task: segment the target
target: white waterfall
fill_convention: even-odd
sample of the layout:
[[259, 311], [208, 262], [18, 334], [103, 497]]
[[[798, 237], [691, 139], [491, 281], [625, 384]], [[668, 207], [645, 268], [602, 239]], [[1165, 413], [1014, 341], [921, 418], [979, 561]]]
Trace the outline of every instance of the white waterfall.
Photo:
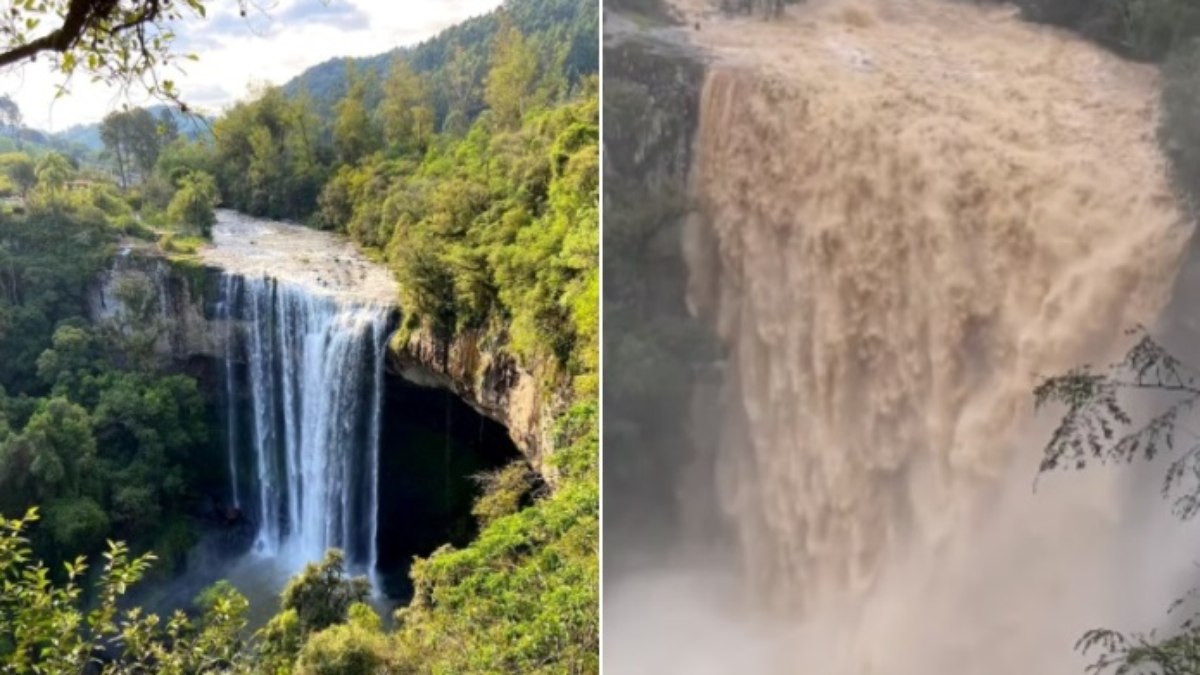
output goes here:
[[241, 502], [237, 462], [238, 452], [238, 422], [239, 418], [236, 391], [234, 332], [233, 319], [236, 311], [234, 305], [237, 295], [233, 288], [238, 281], [238, 277], [223, 275], [221, 279], [221, 285], [218, 309], [218, 319], [225, 324], [225, 349], [223, 375], [225, 387], [226, 440], [230, 475], [230, 488], [233, 507], [241, 509]]
[[[373, 570], [376, 560], [379, 428], [381, 421], [384, 352], [388, 335], [389, 306], [350, 301], [265, 277], [226, 278], [218, 311], [225, 311], [241, 340], [228, 340], [226, 363], [245, 363], [245, 401], [235, 403], [233, 365], [228, 368], [230, 463], [234, 482], [241, 452], [252, 452], [256, 475], [255, 495], [248, 511], [257, 522], [256, 552], [281, 559], [293, 568], [320, 559], [329, 547], [343, 548], [350, 563]], [[240, 409], [249, 413], [248, 443], [237, 443]]]

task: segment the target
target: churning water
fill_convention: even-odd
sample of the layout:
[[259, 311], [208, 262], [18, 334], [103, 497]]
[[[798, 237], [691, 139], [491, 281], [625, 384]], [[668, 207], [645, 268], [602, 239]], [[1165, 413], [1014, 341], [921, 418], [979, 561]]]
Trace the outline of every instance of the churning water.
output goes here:
[[1097, 469], [1031, 488], [1046, 430], [1033, 427], [1031, 392], [1037, 378], [1113, 356], [1122, 348], [1123, 329], [1155, 322], [1166, 302], [1191, 229], [1176, 203], [1157, 141], [1157, 75], [1064, 33], [1030, 26], [1005, 13], [937, 0], [811, 1], [776, 23], [695, 14], [686, 22], [712, 59], [701, 97], [692, 187], [697, 209], [686, 240], [691, 275], [689, 305], [708, 319], [728, 350], [721, 440], [702, 478], [682, 491], [699, 514], [720, 513], [732, 535], [724, 547], [739, 588], [677, 570], [606, 588], [606, 642], [614, 672], [656, 672], [647, 655], [702, 672], [769, 672], [831, 675], [945, 673], [1079, 672], [1072, 644], [1091, 627], [1144, 628], [1148, 610], [1162, 617], [1187, 557], [1164, 556], [1143, 574], [1128, 551], [1160, 551], [1182, 539], [1127, 509], [1126, 501], [1156, 500], [1157, 484]]

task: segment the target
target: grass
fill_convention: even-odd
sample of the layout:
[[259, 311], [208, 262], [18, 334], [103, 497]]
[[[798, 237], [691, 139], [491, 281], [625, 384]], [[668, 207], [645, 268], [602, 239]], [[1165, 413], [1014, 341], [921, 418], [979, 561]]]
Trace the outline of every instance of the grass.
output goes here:
[[171, 232], [160, 233], [158, 241], [159, 248], [166, 254], [181, 254], [185, 256], [195, 256], [208, 243], [203, 237], [192, 235], [181, 235]]

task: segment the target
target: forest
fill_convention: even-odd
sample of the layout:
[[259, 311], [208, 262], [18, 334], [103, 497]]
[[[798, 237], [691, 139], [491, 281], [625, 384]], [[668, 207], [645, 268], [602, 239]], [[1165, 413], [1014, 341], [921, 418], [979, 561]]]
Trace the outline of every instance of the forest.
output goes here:
[[[512, 0], [503, 8], [445, 31], [424, 44], [361, 63], [334, 61], [283, 87], [264, 87], [213, 121], [210, 133], [182, 133], [176, 115], [136, 108], [113, 111], [98, 127], [103, 154], [69, 153], [18, 139], [0, 159], [0, 573], [8, 590], [0, 601], [0, 654], [11, 672], [79, 672], [97, 658], [108, 672], [366, 673], [371, 672], [598, 672], [598, 555], [599, 123], [595, 4], [573, 0]], [[86, 288], [125, 246], [153, 246], [182, 261], [209, 235], [217, 206], [344, 233], [396, 273], [405, 320], [397, 341], [421, 330], [447, 341], [464, 330], [481, 331], [567, 403], [556, 423], [555, 487], [530, 496], [531, 480], [515, 466], [493, 477], [475, 510], [481, 533], [469, 547], [441, 549], [413, 566], [414, 599], [387, 622], [369, 605], [364, 578], [351, 578], [337, 550], [293, 579], [281, 597], [278, 613], [260, 630], [249, 630], [248, 601], [228, 584], [217, 584], [176, 615], [159, 618], [123, 600], [130, 586], [166, 578], [196, 540], [199, 489], [214, 469], [211, 418], [195, 376], [157, 355], [154, 344], [164, 329], [153, 290], [132, 284], [120, 289], [122, 303], [138, 311], [117, 321], [88, 322]]]

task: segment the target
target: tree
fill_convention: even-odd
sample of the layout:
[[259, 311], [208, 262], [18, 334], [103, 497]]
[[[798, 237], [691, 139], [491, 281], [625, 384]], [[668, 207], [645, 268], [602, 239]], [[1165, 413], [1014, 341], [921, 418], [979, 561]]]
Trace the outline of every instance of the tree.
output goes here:
[[8, 153], [0, 157], [0, 165], [18, 190], [23, 198], [28, 195], [28, 191], [36, 185], [37, 177], [34, 163], [31, 157], [24, 153]]
[[[42, 0], [37, 2], [13, 3], [0, 19], [0, 68], [36, 60], [41, 55], [48, 55], [53, 65], [68, 80], [77, 73], [125, 89], [134, 86], [142, 87], [152, 94], [175, 102], [179, 102], [179, 93], [173, 80], [159, 78], [159, 72], [171, 65], [181, 56], [174, 51], [174, 24], [192, 17], [204, 17], [207, 0]], [[244, 16], [248, 4], [247, 0], [237, 0]]]
[[30, 442], [33, 454], [29, 474], [38, 483], [37, 490], [41, 499], [59, 495], [76, 496], [89, 491], [87, 485], [94, 477], [96, 454], [96, 442], [92, 432], [91, 419], [86, 409], [64, 398], [55, 397], [43, 401], [20, 435]]
[[22, 115], [19, 107], [11, 97], [7, 95], [0, 95], [0, 127], [6, 135], [19, 142], [22, 128]]
[[384, 86], [384, 98], [380, 105], [380, 111], [385, 141], [390, 145], [404, 150], [424, 147], [433, 133], [434, 114], [429, 83], [424, 77], [414, 72], [405, 57], [396, 57]]
[[347, 78], [351, 84], [346, 95], [335, 107], [336, 116], [333, 129], [335, 147], [339, 162], [346, 164], [352, 164], [378, 146], [378, 134], [367, 112], [366, 97], [369, 83], [367, 77], [355, 75], [352, 66], [347, 67]]
[[309, 563], [299, 575], [289, 581], [281, 596], [281, 606], [284, 611], [293, 610], [297, 613], [301, 634], [307, 634], [346, 621], [351, 605], [367, 601], [370, 593], [370, 582], [364, 577], [347, 578], [345, 571], [345, 556], [339, 549], [330, 549], [320, 564]]
[[525, 461], [516, 461], [501, 469], [478, 477], [484, 488], [484, 492], [473, 506], [472, 513], [478, 519], [481, 526], [485, 526], [495, 521], [518, 511], [534, 484], [534, 474]]
[[505, 126], [516, 126], [527, 110], [536, 88], [538, 65], [537, 55], [521, 32], [505, 17], [502, 27], [496, 36], [492, 54], [492, 65], [487, 77], [485, 101]]
[[179, 128], [174, 113], [168, 108], [162, 108], [159, 113], [158, 118], [158, 135], [160, 139], [160, 147], [166, 147], [175, 141], [179, 136]]
[[362, 603], [356, 603], [348, 609], [348, 623], [335, 625], [313, 634], [305, 643], [297, 661], [297, 671], [299, 675], [372, 675], [379, 672], [389, 660], [389, 643], [381, 629], [379, 617], [370, 607]]
[[[1042, 381], [1034, 391], [1038, 410], [1055, 403], [1067, 407], [1045, 448], [1039, 472], [1085, 469], [1090, 463], [1127, 464], [1137, 460], [1151, 461], [1159, 457], [1169, 458], [1162, 489], [1163, 496], [1173, 499], [1175, 515], [1186, 520], [1200, 514], [1200, 440], [1183, 426], [1184, 414], [1200, 403], [1200, 379], [1195, 371], [1177, 359], [1148, 334], [1141, 332], [1141, 336], [1121, 361], [1098, 373], [1087, 365]], [[1127, 633], [1110, 629], [1093, 629], [1083, 634], [1076, 646], [1081, 652], [1097, 654], [1089, 670], [1099, 673], [1111, 671], [1119, 675], [1138, 673], [1170, 675], [1189, 675], [1200, 672], [1200, 613], [1193, 613], [1179, 623], [1177, 633], [1165, 637], [1150, 633]], [[1151, 405], [1158, 409], [1144, 422], [1136, 423], [1128, 410], [1130, 402], [1152, 396]], [[1197, 596], [1197, 590], [1173, 604], [1172, 611]], [[1186, 432], [1191, 441], [1179, 447], [1180, 432]]]
[[109, 154], [115, 159], [122, 187], [126, 189], [135, 170], [143, 181], [152, 171], [162, 149], [168, 141], [164, 134], [160, 129], [160, 124], [149, 111], [142, 108], [134, 108], [129, 110], [117, 111], [108, 114], [101, 123], [101, 138]]
[[38, 165], [36, 172], [38, 186], [44, 188], [51, 197], [55, 197], [65, 185], [73, 172], [70, 162], [60, 154], [52, 152], [46, 155]]
[[211, 229], [215, 221], [214, 209], [217, 203], [217, 190], [215, 181], [211, 175], [198, 171], [183, 175], [179, 180], [177, 189], [167, 209], [168, 218], [174, 223], [182, 226], [205, 237], [211, 236]]
[[482, 59], [476, 57], [456, 43], [444, 71], [444, 85], [446, 90], [448, 109], [447, 117], [456, 113], [464, 119], [470, 115], [478, 100], [478, 83], [481, 79]]
[[105, 116], [101, 124], [100, 135], [106, 150], [115, 160], [122, 189], [128, 188], [128, 170], [127, 146], [124, 114], [118, 111], [114, 111]]

